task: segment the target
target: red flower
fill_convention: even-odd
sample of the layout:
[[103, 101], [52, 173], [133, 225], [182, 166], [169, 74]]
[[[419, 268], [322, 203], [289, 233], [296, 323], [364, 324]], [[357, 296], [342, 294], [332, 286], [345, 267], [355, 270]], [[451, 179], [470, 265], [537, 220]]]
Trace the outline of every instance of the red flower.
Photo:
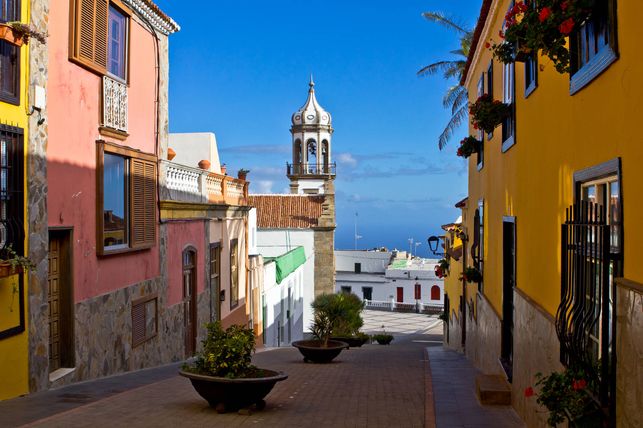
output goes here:
[[587, 382], [583, 379], [579, 379], [581, 380], [574, 380], [572, 386], [575, 391], [582, 390], [587, 386]]
[[545, 21], [551, 14], [551, 9], [547, 7], [544, 7], [541, 11], [539, 15], [539, 20], [541, 23]]
[[501, 29], [500, 31], [499, 29], [499, 33], [498, 33], [500, 38], [503, 39], [505, 38], [504, 34]]
[[477, 130], [479, 129], [477, 124], [475, 123], [473, 123], [473, 127], [476, 131]]
[[564, 35], [569, 35], [572, 31], [575, 23], [574, 22], [573, 18], [568, 18], [568, 19], [564, 21], [560, 24], [559, 29], [560, 33]]
[[533, 396], [534, 395], [534, 391], [532, 387], [530, 386], [531, 387], [527, 387], [524, 391], [524, 396], [528, 398]]
[[567, 9], [569, 5], [568, 1], [564, 1], [561, 5], [561, 9], [564, 11], [567, 10]]
[[485, 44], [485, 48], [489, 49], [491, 46], [489, 42], [486, 42]]

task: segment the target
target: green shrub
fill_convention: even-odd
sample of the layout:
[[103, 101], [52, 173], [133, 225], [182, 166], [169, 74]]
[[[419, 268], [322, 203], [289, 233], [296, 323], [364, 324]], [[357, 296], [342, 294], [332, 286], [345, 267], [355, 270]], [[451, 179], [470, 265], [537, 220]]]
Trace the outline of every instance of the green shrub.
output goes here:
[[311, 330], [314, 336], [324, 342], [324, 346], [326, 346], [331, 335], [344, 336], [354, 336], [363, 325], [361, 314], [364, 304], [357, 296], [351, 293], [327, 294], [324, 293], [316, 297], [311, 305], [314, 312], [314, 318], [311, 326]]
[[376, 341], [380, 344], [386, 345], [390, 343], [394, 338], [392, 335], [383, 333], [381, 334], [377, 334], [372, 336], [372, 339]]
[[239, 325], [232, 325], [224, 331], [219, 321], [206, 324], [207, 336], [202, 342], [203, 350], [196, 354], [196, 359], [193, 366], [183, 366], [187, 370], [195, 373], [212, 376], [232, 378], [245, 377], [253, 373], [257, 370], [251, 363], [251, 359], [255, 346], [255, 338], [252, 329]]

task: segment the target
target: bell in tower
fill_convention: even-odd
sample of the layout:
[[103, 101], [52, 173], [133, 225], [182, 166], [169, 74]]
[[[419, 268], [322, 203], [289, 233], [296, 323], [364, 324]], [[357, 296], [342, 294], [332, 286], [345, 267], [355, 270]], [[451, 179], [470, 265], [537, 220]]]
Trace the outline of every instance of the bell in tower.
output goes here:
[[331, 162], [331, 140], [333, 132], [331, 115], [320, 106], [315, 97], [314, 83], [311, 75], [308, 97], [305, 104], [292, 115], [292, 124], [291, 128], [292, 140], [292, 163], [287, 163], [287, 175], [291, 182], [290, 187], [292, 194], [320, 194], [327, 193], [327, 189], [332, 188], [332, 181], [335, 177], [335, 163]]

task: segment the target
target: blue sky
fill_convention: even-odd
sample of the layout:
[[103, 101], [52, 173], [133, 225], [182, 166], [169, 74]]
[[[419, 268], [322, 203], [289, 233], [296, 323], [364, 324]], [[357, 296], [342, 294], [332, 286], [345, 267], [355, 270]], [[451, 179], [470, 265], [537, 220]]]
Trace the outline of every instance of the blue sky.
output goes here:
[[332, 114], [335, 131], [332, 142], [333, 160], [337, 161], [337, 217], [336, 248], [354, 248], [354, 222], [358, 212], [359, 248], [380, 246], [408, 248], [408, 237], [423, 243], [417, 248], [420, 256], [427, 256], [426, 237], [441, 232], [439, 225], [453, 221], [459, 212], [452, 205], [466, 195], [466, 163], [455, 155], [455, 147], [467, 130], [463, 128], [443, 151], [437, 150], [437, 139], [449, 116], [441, 104], [441, 97], [449, 84], [439, 77], [417, 78], [415, 72], [424, 65], [450, 57], [449, 51], [459, 48], [456, 34], [423, 19], [420, 13], [427, 10], [439, 10], [450, 13], [472, 28], [479, 12], [480, 0], [371, 1], [327, 0], [323, 2], [277, 1], [216, 2], [201, 0], [190, 1], [190, 7], [178, 0], [157, 0], [158, 5], [181, 25], [181, 31], [170, 38], [170, 132], [215, 132], [221, 159], [233, 173], [241, 167], [250, 169], [251, 192], [286, 192], [288, 187], [284, 164], [291, 160], [290, 117], [306, 100], [310, 73], [314, 73], [317, 98], [321, 105]]

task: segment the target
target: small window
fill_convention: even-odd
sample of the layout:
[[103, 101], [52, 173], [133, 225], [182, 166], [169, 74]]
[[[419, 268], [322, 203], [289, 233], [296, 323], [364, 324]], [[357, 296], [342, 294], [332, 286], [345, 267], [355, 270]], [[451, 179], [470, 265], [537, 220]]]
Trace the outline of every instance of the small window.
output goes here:
[[528, 56], [524, 63], [525, 75], [525, 97], [527, 97], [536, 89], [538, 84], [537, 80], [538, 74], [538, 64], [536, 52], [532, 54]]
[[[477, 130], [477, 139], [481, 142], [479, 150], [477, 153], [477, 170], [481, 170], [484, 165], [484, 132], [481, 130]], [[482, 74], [478, 82], [477, 89], [477, 93], [478, 99], [484, 92], [484, 74]]]
[[132, 346], [135, 347], [156, 336], [158, 328], [157, 311], [158, 313], [157, 296], [155, 293], [132, 302]]
[[373, 288], [371, 287], [362, 287], [363, 300], [372, 300], [372, 294]]
[[[486, 86], [486, 94], [490, 95], [493, 98], [493, 60], [491, 60], [487, 71]], [[493, 136], [493, 132], [491, 132], [487, 134], [487, 140], [491, 140]]]
[[239, 303], [239, 277], [240, 273], [239, 268], [239, 248], [237, 239], [230, 240], [230, 275], [231, 279], [230, 284], [230, 309], [233, 309], [237, 307]]
[[110, 75], [125, 80], [127, 66], [126, 62], [127, 58], [127, 27], [128, 17], [124, 14], [112, 4], [110, 3], [108, 21], [108, 71]]
[[361, 273], [361, 263], [354, 263], [354, 273], [358, 273], [357, 274]]
[[502, 150], [503, 152], [507, 150], [515, 144], [515, 67], [515, 63], [511, 63], [503, 65], [503, 102], [511, 107], [511, 114], [503, 120], [502, 127]]
[[23, 256], [23, 249], [25, 237], [24, 222], [24, 174], [23, 166], [24, 162], [23, 153], [23, 129], [0, 125], [0, 248], [5, 248], [10, 245], [15, 252]]
[[[3, 40], [0, 43], [0, 100], [11, 104], [20, 105], [20, 48]], [[8, 22], [21, 20], [20, 11], [20, 0], [5, 0], [0, 3], [0, 22], [4, 23]]]
[[615, 6], [616, 0], [597, 0], [590, 18], [579, 26], [572, 34], [570, 38], [570, 48], [572, 75], [570, 81], [570, 93], [573, 94], [581, 89], [589, 83], [612, 64], [618, 58], [617, 47], [617, 33], [615, 23]]
[[433, 285], [431, 288], [431, 300], [440, 300], [440, 296], [441, 292], [440, 291], [440, 287], [437, 285]]
[[99, 141], [98, 150], [97, 191], [98, 204], [97, 222], [98, 240], [97, 251], [101, 254], [153, 247], [156, 241], [156, 156]]
[[348, 294], [352, 292], [352, 287], [348, 286], [341, 286], [341, 291], [342, 293], [346, 293]]

